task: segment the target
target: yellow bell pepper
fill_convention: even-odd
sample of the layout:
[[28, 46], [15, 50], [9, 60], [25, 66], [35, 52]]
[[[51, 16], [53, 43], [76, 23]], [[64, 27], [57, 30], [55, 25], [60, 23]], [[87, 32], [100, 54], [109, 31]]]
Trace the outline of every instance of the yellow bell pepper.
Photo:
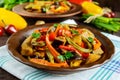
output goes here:
[[[11, 11], [7, 10], [3, 8], [0, 8], [0, 25], [1, 27], [5, 27], [5, 24], [7, 25], [11, 24], [15, 26], [17, 30], [20, 30], [25, 28], [26, 26], [27, 28], [27, 23], [24, 18], [23, 18], [19, 15]], [[2, 20], [6, 23], [4, 24], [2, 21]]]
[[92, 14], [94, 15], [99, 14], [103, 14], [103, 9], [100, 7], [96, 5], [92, 2], [85, 1], [81, 4], [83, 11], [83, 13]]

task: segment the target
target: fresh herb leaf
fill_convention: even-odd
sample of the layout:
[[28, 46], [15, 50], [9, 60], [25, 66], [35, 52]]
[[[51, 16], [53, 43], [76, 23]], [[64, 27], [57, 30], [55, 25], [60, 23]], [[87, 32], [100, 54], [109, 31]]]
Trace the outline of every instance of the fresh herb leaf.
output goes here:
[[79, 32], [75, 30], [71, 30], [72, 34], [79, 34]]
[[59, 24], [56, 24], [52, 25], [56, 28], [58, 25]]
[[34, 2], [34, 0], [29, 0], [29, 2]]
[[93, 42], [93, 38], [89, 37], [88, 36], [88, 41], [92, 43]]
[[42, 35], [39, 33], [34, 33], [36, 32], [32, 33], [32, 37], [34, 38], [38, 38]]
[[62, 61], [65, 61], [65, 59], [63, 55], [59, 55], [58, 58], [59, 59]]
[[4, 3], [7, 4], [12, 4], [16, 2], [16, 0], [4, 0]]
[[71, 52], [67, 51], [69, 52], [66, 52], [64, 56], [67, 60], [73, 57], [74, 56]]

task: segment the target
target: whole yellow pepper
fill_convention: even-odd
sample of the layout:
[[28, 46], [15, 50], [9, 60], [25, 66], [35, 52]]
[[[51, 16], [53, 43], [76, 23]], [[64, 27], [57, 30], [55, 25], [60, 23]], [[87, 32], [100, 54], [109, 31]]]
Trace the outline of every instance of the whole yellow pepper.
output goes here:
[[[11, 11], [7, 10], [3, 8], [0, 8], [0, 25], [1, 27], [5, 27], [5, 25], [7, 25], [11, 24], [15, 26], [17, 30], [20, 30], [25, 28], [26, 26], [27, 28], [27, 23], [24, 18], [23, 18], [19, 15]], [[5, 24], [1, 21], [3, 20], [5, 23]]]
[[83, 13], [92, 14], [94, 15], [99, 14], [103, 14], [103, 9], [100, 7], [96, 5], [92, 2], [85, 1], [81, 4], [83, 11]]

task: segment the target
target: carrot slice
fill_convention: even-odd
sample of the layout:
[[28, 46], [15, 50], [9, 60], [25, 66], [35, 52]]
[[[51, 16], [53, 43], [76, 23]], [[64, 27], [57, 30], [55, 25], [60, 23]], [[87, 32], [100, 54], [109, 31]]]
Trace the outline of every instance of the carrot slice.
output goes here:
[[41, 59], [31, 58], [30, 61], [34, 63], [47, 66], [56, 67], [69, 67], [67, 63], [65, 62], [57, 63], [53, 63], [49, 62], [46, 60]]
[[96, 44], [93, 45], [94, 50], [98, 49], [101, 45], [101, 42], [96, 38], [93, 39], [96, 41]]

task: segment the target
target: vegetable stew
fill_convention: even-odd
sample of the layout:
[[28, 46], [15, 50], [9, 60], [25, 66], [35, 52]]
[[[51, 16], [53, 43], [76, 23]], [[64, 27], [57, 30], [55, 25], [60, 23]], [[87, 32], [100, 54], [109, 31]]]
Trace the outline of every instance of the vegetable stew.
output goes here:
[[46, 28], [42, 28], [40, 29], [34, 30], [32, 34], [24, 40], [21, 46], [21, 55], [25, 57], [30, 61], [34, 63], [35, 63], [47, 66], [58, 67], [65, 67], [63, 68], [71, 67], [71, 68], [75, 67], [79, 67], [82, 65], [89, 64], [94, 62], [100, 59], [102, 55], [104, 52], [101, 47], [102, 44], [95, 36], [91, 31], [85, 28], [76, 27], [75, 25], [64, 24], [60, 24], [58, 23]]

